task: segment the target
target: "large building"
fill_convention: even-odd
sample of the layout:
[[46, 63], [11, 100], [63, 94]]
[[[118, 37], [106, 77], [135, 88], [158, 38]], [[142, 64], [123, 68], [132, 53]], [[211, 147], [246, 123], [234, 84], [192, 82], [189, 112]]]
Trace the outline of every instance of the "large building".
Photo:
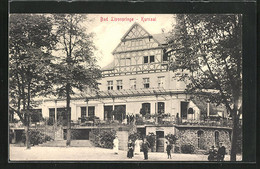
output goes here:
[[[176, 120], [181, 120], [181, 123], [185, 121], [200, 121], [203, 115], [209, 116], [210, 110], [209, 105], [190, 101], [189, 95], [185, 93], [186, 83], [179, 80], [180, 74], [186, 72], [175, 72], [168, 70], [168, 62], [170, 58], [174, 57], [171, 50], [167, 48], [167, 44], [166, 33], [152, 35], [148, 32], [138, 23], [134, 23], [126, 33], [122, 37], [120, 42], [113, 52], [114, 60], [102, 69], [102, 78], [99, 82], [100, 91], [89, 91], [71, 100], [71, 118], [74, 123], [82, 123], [84, 119], [90, 117], [92, 118], [96, 116], [101, 122], [110, 121], [117, 121], [120, 123], [124, 123], [127, 116], [132, 115], [145, 119], [145, 117], [159, 115], [165, 115], [164, 122], [162, 118], [158, 122], [158, 118], [150, 123], [136, 123], [136, 130], [141, 132], [144, 136], [153, 132], [157, 137], [156, 151], [165, 151], [165, 135], [170, 134], [176, 134], [179, 138], [179, 144], [186, 144], [185, 141], [190, 140], [189, 143], [194, 145], [198, 149], [207, 149], [213, 144], [217, 144], [223, 141], [229, 150], [230, 142], [230, 128], [226, 127], [213, 127], [203, 126], [201, 127], [189, 125], [179, 125], [179, 121], [175, 124]], [[66, 112], [65, 114], [66, 101], [61, 99], [44, 99], [38, 108], [44, 118], [48, 118], [55, 123], [59, 121], [66, 121]], [[216, 109], [210, 113], [224, 115], [226, 111], [223, 109]], [[92, 126], [78, 126], [79, 129], [84, 128], [87, 132], [91, 131]], [[207, 141], [202, 147], [202, 140]], [[88, 133], [85, 139], [89, 138]], [[115, 115], [115, 111], [120, 112]]]
[[[103, 120], [111, 119], [113, 118], [111, 112], [121, 106], [125, 111], [126, 114], [140, 114], [141, 107], [147, 114], [158, 114], [163, 113], [175, 116], [178, 114], [182, 117], [187, 117], [188, 96], [184, 93], [185, 83], [178, 80], [179, 73], [175, 73], [167, 69], [168, 55], [166, 52], [166, 34], [161, 34], [151, 35], [139, 24], [135, 22], [125, 34], [118, 45], [113, 51], [114, 59], [110, 64], [102, 68], [102, 80], [100, 80], [100, 92], [90, 92], [83, 95], [83, 97], [72, 100], [71, 108], [72, 120], [78, 120], [78, 118], [85, 116], [96, 116]], [[65, 107], [65, 102], [61, 101], [45, 100], [42, 106], [42, 113], [44, 117], [53, 117], [53, 112], [55, 108], [59, 109]], [[198, 118], [197, 113], [193, 118]], [[113, 119], [116, 120], [122, 120], [120, 119]]]

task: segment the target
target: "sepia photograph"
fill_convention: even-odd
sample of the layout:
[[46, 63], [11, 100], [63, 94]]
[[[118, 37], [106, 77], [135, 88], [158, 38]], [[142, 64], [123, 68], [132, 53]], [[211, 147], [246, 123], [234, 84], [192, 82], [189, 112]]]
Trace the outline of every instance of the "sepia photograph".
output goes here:
[[207, 162], [242, 161], [243, 148], [242, 69], [242, 24], [243, 14], [122, 14], [101, 13], [97, 14], [45, 13], [10, 13], [9, 17], [8, 36], [9, 50], [9, 107], [9, 162], [40, 161], [125, 161], [129, 162], [164, 161], [174, 162], [179, 161], [198, 161]]

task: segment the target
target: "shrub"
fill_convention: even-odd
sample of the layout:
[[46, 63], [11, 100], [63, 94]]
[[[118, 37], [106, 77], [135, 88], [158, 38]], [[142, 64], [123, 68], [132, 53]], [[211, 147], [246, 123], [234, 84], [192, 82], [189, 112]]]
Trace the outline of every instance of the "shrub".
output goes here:
[[180, 153], [180, 147], [178, 146], [174, 146], [174, 153]]
[[[47, 141], [49, 141], [53, 139], [50, 136], [46, 135], [44, 135], [41, 131], [37, 130], [29, 130], [29, 132], [30, 144], [35, 145], [41, 144]], [[26, 133], [23, 133], [22, 138], [23, 143], [25, 143], [26, 139]]]
[[186, 154], [190, 154], [194, 153], [195, 149], [195, 147], [193, 145], [189, 144], [184, 144], [186, 145], [182, 145], [181, 148], [181, 152]]
[[116, 131], [114, 130], [92, 130], [92, 133], [94, 137], [93, 141], [95, 145], [96, 146], [104, 148], [108, 148], [112, 149], [113, 147], [113, 140], [115, 139]]

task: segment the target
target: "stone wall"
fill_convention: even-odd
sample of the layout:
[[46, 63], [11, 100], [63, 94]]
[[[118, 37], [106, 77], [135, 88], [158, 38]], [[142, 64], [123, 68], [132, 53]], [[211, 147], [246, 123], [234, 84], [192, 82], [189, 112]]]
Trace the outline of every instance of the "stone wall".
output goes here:
[[[207, 128], [205, 127], [201, 128], [189, 127], [191, 128], [185, 127], [176, 127], [177, 131], [176, 130], [176, 135], [178, 138], [177, 143], [176, 141], [176, 146], [181, 147], [182, 145], [189, 144], [193, 145], [195, 148], [195, 153], [196, 153], [200, 150], [210, 151], [208, 150], [212, 147], [210, 146], [217, 146], [217, 144], [215, 140], [215, 132], [219, 132], [219, 142], [222, 142], [225, 147], [226, 147], [226, 151], [228, 154], [230, 153], [231, 145], [230, 129], [218, 128], [209, 127]], [[200, 138], [201, 141], [200, 142], [202, 146], [201, 147], [203, 148], [199, 148], [198, 146], [199, 142], [198, 131], [202, 131], [203, 133]]]
[[117, 135], [119, 142], [119, 150], [122, 150], [127, 151], [128, 147], [127, 149], [128, 139], [128, 131], [117, 131]]

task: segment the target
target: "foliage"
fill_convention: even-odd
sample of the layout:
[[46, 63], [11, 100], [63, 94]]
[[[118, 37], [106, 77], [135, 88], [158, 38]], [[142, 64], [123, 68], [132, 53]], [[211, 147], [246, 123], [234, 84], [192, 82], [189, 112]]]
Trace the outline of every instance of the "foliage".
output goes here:
[[123, 106], [118, 106], [120, 107], [116, 107], [114, 111], [112, 111], [112, 115], [114, 115], [114, 118], [117, 120], [122, 121], [122, 119], [124, 119], [126, 117], [125, 110]]
[[151, 132], [152, 133], [148, 133], [147, 137], [146, 135], [147, 140], [152, 148], [153, 147], [155, 146], [156, 139], [156, 135], [155, 134]]
[[141, 135], [138, 131], [137, 133], [130, 134], [128, 137], [128, 140], [132, 140], [134, 143], [137, 139], [138, 140], [142, 139]]
[[[30, 130], [29, 132], [30, 144], [35, 145], [41, 144], [47, 141], [51, 141], [53, 139], [50, 136], [46, 135], [44, 135], [41, 131], [37, 130]], [[22, 140], [25, 144], [26, 137], [24, 132], [22, 136]]]
[[147, 115], [146, 114], [146, 112], [144, 108], [141, 108], [139, 113], [143, 116]]
[[142, 117], [138, 116], [136, 118], [136, 124], [140, 125], [144, 124], [143, 119]]
[[67, 136], [67, 146], [71, 145], [70, 144], [71, 136], [71, 115], [69, 109], [70, 105], [71, 95], [91, 89], [98, 89], [97, 79], [101, 78], [101, 73], [99, 68], [96, 63], [97, 61], [94, 55], [95, 46], [94, 46], [92, 38], [93, 35], [86, 33], [86, 27], [82, 26], [88, 21], [86, 15], [74, 14], [54, 14], [53, 17], [53, 22], [56, 34], [58, 41], [56, 48], [58, 55], [52, 65], [53, 75], [55, 78], [53, 82], [56, 86], [56, 94], [60, 97], [66, 97], [67, 119], [67, 127], [68, 131]]
[[225, 105], [232, 118], [233, 122], [231, 157], [231, 162], [236, 160], [237, 135], [238, 122], [239, 118], [242, 113], [241, 99], [242, 97], [242, 21], [242, 15], [238, 14], [226, 15], [213, 14], [207, 15], [179, 14], [175, 17], [177, 23], [168, 39], [169, 44], [174, 51], [174, 58], [170, 58], [169, 68], [176, 72], [181, 72], [179, 80], [185, 81], [187, 85], [187, 92], [200, 97], [212, 103], [221, 104]]
[[170, 134], [166, 135], [165, 137], [169, 142], [171, 144], [176, 144], [177, 139], [176, 135]]
[[145, 119], [150, 119], [152, 117], [150, 113], [149, 115], [148, 113], [144, 115]]
[[180, 147], [178, 146], [174, 146], [174, 153], [180, 153]]
[[183, 144], [185, 145], [181, 145], [181, 152], [186, 154], [190, 154], [194, 153], [195, 149], [195, 147], [193, 145], [189, 144]]
[[91, 131], [94, 137], [93, 141], [95, 145], [96, 146], [104, 148], [107, 148], [112, 149], [113, 147], [113, 140], [114, 140], [116, 135], [116, 131], [114, 130], [97, 129]]
[[[37, 103], [33, 101], [35, 97], [43, 96], [51, 93], [52, 83], [50, 74], [51, 74], [50, 62], [53, 58], [51, 54], [53, 47], [56, 43], [56, 37], [52, 33], [52, 25], [49, 18], [43, 15], [35, 14], [10, 14], [9, 35], [9, 105], [10, 111], [17, 113], [22, 123], [29, 129], [29, 117], [33, 107]], [[28, 139], [27, 137], [27, 147], [29, 147]], [[22, 109], [27, 111], [21, 112]]]

